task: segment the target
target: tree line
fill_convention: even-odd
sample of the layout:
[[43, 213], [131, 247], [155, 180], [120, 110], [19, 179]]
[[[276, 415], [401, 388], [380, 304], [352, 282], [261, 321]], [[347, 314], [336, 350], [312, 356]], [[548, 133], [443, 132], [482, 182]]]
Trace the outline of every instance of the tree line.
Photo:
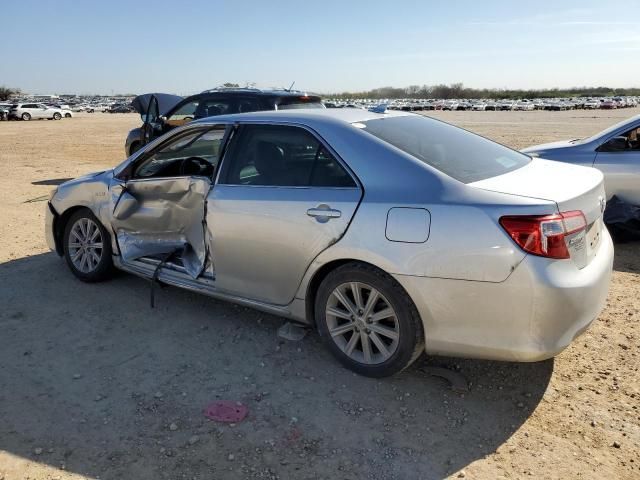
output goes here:
[[495, 99], [556, 98], [581, 97], [638, 96], [640, 96], [640, 88], [581, 87], [575, 87], [564, 89], [555, 88], [549, 89], [481, 89], [466, 87], [460, 82], [448, 85], [412, 85], [404, 88], [390, 87], [383, 87], [361, 92], [337, 92], [324, 95], [328, 97], [364, 99], [407, 98], [425, 99], [425, 98], [448, 99], [478, 98]]
[[20, 89], [13, 88], [9, 88], [4, 86], [0, 86], [0, 101], [4, 101], [9, 99], [12, 95], [16, 95], [20, 93]]

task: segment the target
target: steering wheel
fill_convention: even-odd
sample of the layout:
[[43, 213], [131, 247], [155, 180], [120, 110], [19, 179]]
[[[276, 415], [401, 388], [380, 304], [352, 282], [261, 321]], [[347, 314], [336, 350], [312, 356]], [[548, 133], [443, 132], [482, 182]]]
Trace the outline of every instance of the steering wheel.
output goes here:
[[199, 157], [188, 157], [181, 162], [180, 169], [180, 175], [183, 176], [202, 176], [211, 177], [213, 173], [213, 168], [212, 164], [208, 162], [204, 159]]

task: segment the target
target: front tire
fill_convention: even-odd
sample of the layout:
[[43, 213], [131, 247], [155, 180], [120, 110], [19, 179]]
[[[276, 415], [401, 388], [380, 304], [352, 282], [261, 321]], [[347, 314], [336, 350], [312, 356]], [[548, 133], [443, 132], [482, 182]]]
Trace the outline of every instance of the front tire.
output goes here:
[[54, 113], [53, 115], [53, 119], [56, 120], [61, 120], [62, 117], [60, 113]]
[[69, 113], [65, 113], [65, 118], [70, 118], [73, 116]]
[[337, 268], [328, 274], [319, 287], [315, 303], [315, 319], [320, 333], [329, 349], [340, 362], [348, 368], [362, 375], [379, 378], [392, 375], [403, 370], [413, 363], [424, 350], [424, 336], [422, 323], [416, 308], [411, 299], [401, 286], [391, 277], [377, 268], [359, 263], [350, 263]]
[[113, 269], [112, 253], [110, 239], [108, 232], [91, 211], [87, 209], [82, 209], [71, 215], [66, 225], [63, 236], [64, 257], [73, 274], [83, 282], [96, 282], [105, 280], [111, 277]]

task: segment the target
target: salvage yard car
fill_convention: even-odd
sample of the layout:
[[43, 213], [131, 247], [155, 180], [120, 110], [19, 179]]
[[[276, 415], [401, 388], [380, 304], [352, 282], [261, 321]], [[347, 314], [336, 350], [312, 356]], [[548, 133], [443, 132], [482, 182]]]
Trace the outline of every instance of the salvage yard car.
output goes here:
[[556, 142], [528, 147], [521, 151], [526, 154], [535, 157], [597, 168], [604, 174], [605, 186], [608, 200], [614, 195], [624, 202], [634, 205], [640, 205], [640, 115], [636, 115], [592, 136], [587, 138]]
[[185, 98], [167, 94], [147, 94], [136, 97], [132, 103], [133, 108], [143, 117], [143, 126], [131, 130], [126, 138], [125, 147], [126, 154], [130, 155], [153, 139], [158, 137], [176, 127], [197, 119], [219, 115], [269, 110], [280, 110], [298, 108], [325, 108], [321, 101], [321, 97], [294, 90], [264, 90], [253, 88], [215, 88]]
[[46, 119], [61, 120], [65, 113], [59, 108], [47, 106], [43, 104], [31, 103], [21, 103], [17, 104], [13, 104], [9, 111], [9, 119], [20, 119], [26, 121], [33, 119]]
[[603, 308], [612, 271], [613, 245], [601, 218], [604, 193], [602, 173], [595, 169], [532, 158], [439, 120], [402, 112], [377, 113], [360, 109], [321, 109], [260, 112], [212, 117], [188, 123], [153, 141], [115, 168], [63, 183], [52, 193], [46, 212], [46, 240], [81, 281], [94, 282], [109, 278], [114, 267], [143, 277], [284, 316], [317, 328], [330, 350], [343, 364], [361, 374], [378, 377], [394, 374], [407, 367], [422, 353], [517, 361], [538, 361], [556, 355], [589, 326]]

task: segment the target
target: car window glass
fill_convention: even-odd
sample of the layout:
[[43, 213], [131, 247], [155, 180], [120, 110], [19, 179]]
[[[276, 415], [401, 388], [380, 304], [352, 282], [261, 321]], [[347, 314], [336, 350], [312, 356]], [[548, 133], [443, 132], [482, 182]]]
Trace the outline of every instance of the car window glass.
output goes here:
[[205, 176], [212, 177], [218, 162], [218, 155], [225, 130], [222, 126], [209, 130], [200, 130], [185, 135], [154, 153], [137, 167], [134, 174], [134, 178], [149, 178], [181, 176]]
[[522, 167], [532, 161], [529, 157], [485, 138], [446, 123], [414, 115], [391, 117], [365, 121], [354, 125], [359, 128], [413, 156], [417, 159], [461, 182], [469, 183], [504, 174]]
[[230, 113], [236, 113], [230, 108], [231, 106], [232, 100], [206, 99], [199, 102], [194, 112], [194, 118], [198, 119]]
[[640, 151], [640, 127], [637, 127], [626, 133], [625, 135], [627, 139], [627, 150]]
[[318, 108], [324, 108], [320, 97], [303, 95], [301, 96], [290, 96], [281, 98], [277, 103], [277, 109], [280, 110], [295, 109]]
[[197, 108], [199, 104], [199, 100], [186, 103], [180, 107], [168, 117], [166, 123], [172, 126], [179, 126], [189, 122], [195, 118], [195, 113]]
[[240, 185], [309, 187], [354, 187], [355, 183], [349, 174], [311, 133], [299, 127], [268, 125], [251, 125], [243, 127], [238, 135], [234, 138], [222, 183]]
[[257, 99], [245, 98], [241, 98], [237, 100], [234, 111], [229, 113], [241, 113], [261, 111], [267, 108]]
[[303, 109], [311, 109], [324, 108], [323, 104], [319, 102], [311, 103], [290, 103], [282, 104], [278, 105], [278, 110], [282, 110]]

